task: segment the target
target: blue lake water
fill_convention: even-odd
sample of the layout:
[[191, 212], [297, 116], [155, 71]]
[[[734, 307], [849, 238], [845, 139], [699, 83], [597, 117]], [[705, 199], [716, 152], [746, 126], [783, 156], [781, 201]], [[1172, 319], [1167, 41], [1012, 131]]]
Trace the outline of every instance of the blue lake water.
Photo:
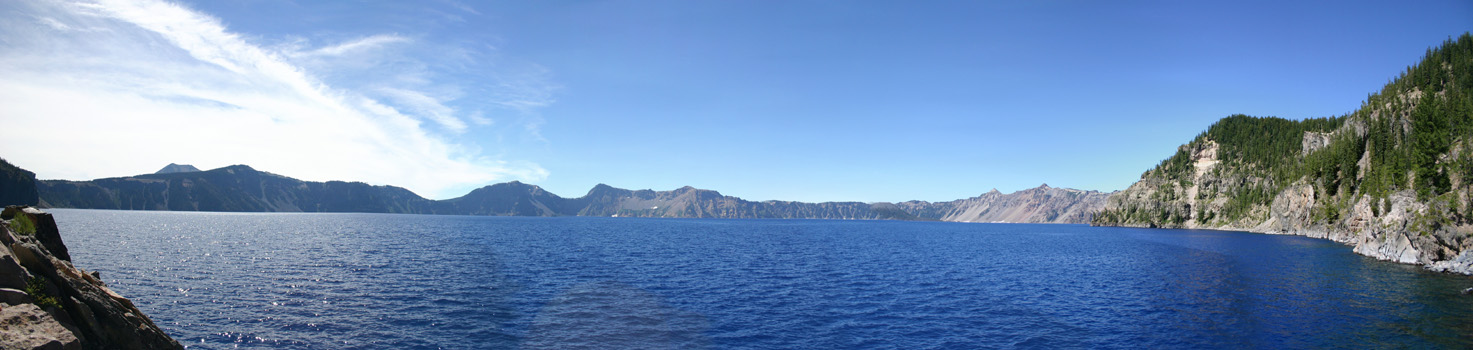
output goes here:
[[1387, 348], [1473, 348], [1473, 297], [1458, 292], [1473, 285], [1469, 277], [1426, 272], [1418, 267], [1383, 262], [1353, 254], [1347, 246], [1324, 240], [1236, 232], [1088, 227], [1081, 225], [980, 224], [876, 221], [474, 217], [367, 214], [262, 214], [52, 210], [78, 267], [99, 271], [112, 289], [130, 298], [164, 330], [190, 348], [376, 349], [843, 348]]

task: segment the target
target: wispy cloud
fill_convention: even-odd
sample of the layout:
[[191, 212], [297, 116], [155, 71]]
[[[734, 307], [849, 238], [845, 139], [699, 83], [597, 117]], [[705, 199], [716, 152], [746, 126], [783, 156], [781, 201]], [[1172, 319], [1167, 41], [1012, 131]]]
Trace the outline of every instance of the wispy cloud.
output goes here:
[[381, 34], [361, 38], [334, 45], [294, 54], [294, 56], [304, 57], [319, 56], [337, 56], [371, 50], [393, 44], [410, 42], [409, 38], [397, 35], [389, 34]]
[[450, 0], [445, 2], [457, 9], [471, 14], [480, 15], [481, 13], [468, 5], [458, 1]]
[[412, 43], [412, 38], [395, 34], [372, 35], [310, 50], [286, 51], [256, 44], [225, 27], [218, 19], [169, 2], [104, 0], [92, 2], [44, 1], [0, 4], [0, 77], [0, 145], [6, 158], [47, 178], [85, 179], [141, 173], [175, 161], [207, 167], [244, 163], [269, 171], [314, 180], [341, 179], [405, 186], [426, 196], [442, 198], [468, 186], [513, 179], [537, 181], [548, 173], [534, 163], [493, 159], [481, 155], [477, 147], [459, 144], [454, 136], [475, 125], [491, 124], [489, 119], [475, 111], [466, 116], [446, 102], [456, 100], [458, 87], [437, 86], [432, 74], [419, 74], [406, 78], [420, 81], [412, 86], [363, 90], [365, 85], [329, 85], [315, 65], [301, 63], [300, 57], [354, 56], [390, 46]]
[[39, 17], [35, 19], [40, 23], [46, 26], [59, 31], [70, 31], [74, 29], [70, 26], [65, 24], [53, 18], [47, 17]]
[[429, 96], [422, 92], [397, 88], [386, 87], [378, 89], [379, 93], [387, 96], [399, 104], [412, 108], [432, 120], [450, 130], [458, 132], [463, 131], [468, 127], [464, 121], [454, 116], [455, 110], [443, 104], [441, 100]]

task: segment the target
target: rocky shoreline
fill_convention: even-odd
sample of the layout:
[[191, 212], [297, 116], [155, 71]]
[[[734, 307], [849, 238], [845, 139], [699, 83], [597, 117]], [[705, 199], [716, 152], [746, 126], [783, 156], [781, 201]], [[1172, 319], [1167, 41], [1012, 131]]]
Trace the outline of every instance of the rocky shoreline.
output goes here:
[[[1352, 247], [1355, 253], [1382, 260], [1423, 266], [1433, 271], [1473, 275], [1473, 226], [1452, 224], [1427, 225], [1432, 206], [1419, 200], [1413, 190], [1394, 191], [1379, 202], [1366, 195], [1355, 199], [1335, 221], [1316, 217], [1324, 212], [1324, 202], [1334, 200], [1324, 195], [1324, 190], [1302, 180], [1275, 194], [1267, 205], [1255, 206], [1239, 219], [1226, 221], [1222, 215], [1233, 194], [1271, 180], [1262, 177], [1243, 175], [1233, 171], [1220, 171], [1217, 143], [1208, 141], [1182, 146], [1190, 158], [1191, 173], [1185, 182], [1169, 179], [1150, 172], [1136, 183], [1106, 200], [1104, 211], [1114, 213], [1090, 224], [1096, 226], [1230, 230], [1269, 234], [1285, 234], [1332, 240]], [[1317, 136], [1306, 133], [1303, 142], [1308, 149]]]
[[0, 234], [0, 303], [0, 349], [183, 349], [181, 345], [162, 331], [129, 300], [106, 287], [97, 272], [88, 272], [74, 266], [51, 214], [30, 207], [12, 206], [6, 208], [0, 215], [5, 221]]

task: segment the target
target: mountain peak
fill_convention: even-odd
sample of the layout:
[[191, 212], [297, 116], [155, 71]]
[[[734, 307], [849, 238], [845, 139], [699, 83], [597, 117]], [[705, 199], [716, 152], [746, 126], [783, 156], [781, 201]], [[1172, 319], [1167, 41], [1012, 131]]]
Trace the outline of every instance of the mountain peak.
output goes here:
[[257, 170], [247, 165], [241, 164], [236, 165], [232, 165], [220, 168], [215, 170], [238, 171], [249, 171], [253, 172]]
[[176, 173], [193, 172], [197, 172], [201, 171], [201, 170], [191, 165], [185, 164], [181, 164], [171, 163], [154, 173], [155, 174], [165, 174]]
[[623, 192], [630, 192], [626, 190], [613, 187], [606, 184], [600, 183], [591, 188], [585, 196], [590, 196], [603, 194], [614, 195]]
[[487, 187], [502, 187], [523, 189], [531, 191], [536, 191], [541, 190], [540, 186], [535, 185], [522, 182], [518, 180], [511, 181], [493, 185]]

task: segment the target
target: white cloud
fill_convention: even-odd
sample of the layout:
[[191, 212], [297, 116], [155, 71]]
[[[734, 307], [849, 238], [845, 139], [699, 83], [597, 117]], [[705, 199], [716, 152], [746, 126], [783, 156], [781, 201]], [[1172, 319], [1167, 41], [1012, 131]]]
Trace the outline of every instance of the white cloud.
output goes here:
[[438, 123], [452, 131], [461, 132], [468, 127], [465, 122], [454, 116], [455, 110], [442, 104], [440, 100], [429, 96], [422, 92], [398, 88], [385, 87], [378, 89], [378, 92], [392, 99], [401, 105], [411, 107], [425, 117]]
[[37, 20], [42, 24], [52, 28], [56, 30], [63, 31], [69, 31], [73, 30], [73, 28], [53, 18], [47, 17], [38, 17]]
[[468, 117], [472, 122], [478, 125], [487, 126], [495, 124], [492, 119], [485, 117], [483, 113], [477, 110]]
[[[391, 99], [383, 102], [350, 88], [326, 85], [309, 66], [295, 65], [289, 58], [293, 53], [258, 46], [230, 31], [215, 18], [167, 2], [102, 0], [95, 2], [42, 2], [0, 5], [0, 16], [27, 15], [41, 20], [22, 21], [0, 17], [0, 40], [0, 113], [0, 156], [45, 178], [86, 179], [150, 172], [170, 162], [189, 163], [205, 168], [239, 164], [308, 180], [351, 180], [403, 186], [428, 197], [443, 198], [462, 194], [448, 191], [514, 179], [537, 182], [548, 173], [533, 163], [489, 159], [452, 138], [469, 127], [444, 102], [454, 98], [429, 93], [435, 82], [427, 79], [422, 87], [371, 91]], [[349, 55], [410, 40], [399, 35], [375, 35], [310, 51], [313, 56]], [[442, 129], [428, 128], [420, 119], [431, 120]], [[479, 126], [484, 117], [474, 113], [470, 119]], [[95, 28], [84, 32], [67, 28]]]
[[397, 35], [380, 34], [366, 37], [338, 44], [304, 52], [293, 53], [293, 56], [337, 56], [371, 50], [398, 43], [406, 43], [410, 41], [409, 38]]
[[448, 4], [457, 9], [471, 14], [480, 15], [481, 13], [470, 6], [460, 2], [451, 0], [452, 1], [446, 1]]

